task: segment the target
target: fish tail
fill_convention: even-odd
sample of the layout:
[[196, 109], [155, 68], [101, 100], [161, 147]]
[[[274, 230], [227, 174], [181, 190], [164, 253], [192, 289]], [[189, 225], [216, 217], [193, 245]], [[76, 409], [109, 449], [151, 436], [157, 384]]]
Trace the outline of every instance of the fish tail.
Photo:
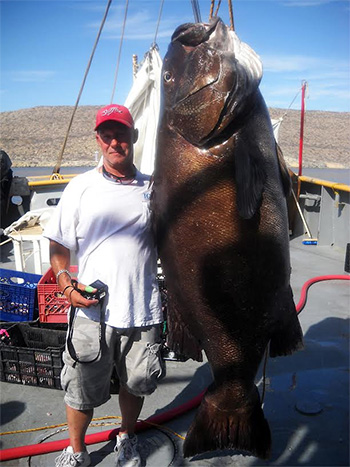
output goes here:
[[277, 332], [271, 337], [270, 344], [270, 349], [269, 353], [271, 357], [283, 356], [292, 354], [294, 352], [303, 348], [303, 341], [302, 332], [298, 322], [298, 326], [294, 325], [287, 329], [282, 329]]
[[269, 426], [261, 407], [259, 394], [255, 386], [256, 393], [254, 405], [247, 407], [239, 407], [232, 411], [224, 410], [209, 402], [204, 398], [192, 424], [187, 434], [183, 449], [185, 458], [209, 451], [227, 449], [233, 449], [242, 451], [246, 451], [262, 459], [268, 459], [270, 455], [271, 445], [271, 435]]

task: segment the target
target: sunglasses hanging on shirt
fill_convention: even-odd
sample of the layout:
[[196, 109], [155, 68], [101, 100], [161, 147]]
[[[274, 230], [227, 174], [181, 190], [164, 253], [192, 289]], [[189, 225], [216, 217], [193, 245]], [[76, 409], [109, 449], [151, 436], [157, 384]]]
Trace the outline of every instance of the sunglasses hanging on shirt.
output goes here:
[[102, 168], [103, 176], [108, 180], [113, 181], [117, 183], [124, 184], [130, 184], [135, 180], [136, 174], [136, 169], [131, 176], [127, 177], [126, 176], [122, 177], [117, 176], [107, 171], [103, 165]]

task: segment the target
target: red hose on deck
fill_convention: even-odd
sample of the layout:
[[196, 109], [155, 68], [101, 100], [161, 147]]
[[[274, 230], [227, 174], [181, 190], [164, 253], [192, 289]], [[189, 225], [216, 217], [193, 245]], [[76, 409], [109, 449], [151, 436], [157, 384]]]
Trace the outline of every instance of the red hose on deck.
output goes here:
[[307, 294], [309, 287], [315, 283], [328, 280], [350, 280], [350, 276], [348, 275], [327, 275], [323, 276], [317, 276], [313, 278], [312, 278], [306, 282], [304, 284], [301, 291], [301, 295], [298, 303], [296, 306], [297, 314], [299, 314], [303, 309], [306, 303], [307, 298]]
[[[69, 445], [69, 439], [65, 439], [46, 443], [11, 448], [0, 451], [0, 461], [10, 460], [25, 457], [44, 454], [61, 450]], [[205, 390], [196, 397], [178, 407], [161, 414], [153, 416], [145, 421], [141, 421], [137, 423], [136, 428], [137, 432], [143, 431], [150, 427], [150, 423], [160, 425], [169, 421], [183, 414], [192, 409], [196, 408], [200, 403], [204, 395]], [[296, 308], [298, 314], [302, 311], [306, 303], [308, 288], [315, 283], [328, 280], [350, 280], [350, 276], [346, 275], [328, 275], [326, 276], [317, 276], [307, 281], [303, 286], [301, 292], [301, 296]], [[90, 445], [115, 439], [120, 428], [87, 435], [86, 434], [85, 441], [86, 445]]]
[[[65, 439], [46, 443], [43, 443], [6, 449], [0, 451], [0, 461], [4, 461], [19, 458], [39, 455], [62, 450], [69, 445], [69, 439]], [[205, 391], [204, 391], [189, 401], [180, 406], [161, 414], [152, 416], [146, 420], [137, 422], [136, 429], [137, 432], [145, 431], [146, 429], [150, 428], [152, 424], [160, 425], [169, 421], [174, 418], [183, 414], [194, 408], [198, 407], [204, 395]], [[112, 430], [86, 435], [85, 440], [86, 445], [94, 444], [110, 440], [114, 440], [120, 428], [117, 428]]]

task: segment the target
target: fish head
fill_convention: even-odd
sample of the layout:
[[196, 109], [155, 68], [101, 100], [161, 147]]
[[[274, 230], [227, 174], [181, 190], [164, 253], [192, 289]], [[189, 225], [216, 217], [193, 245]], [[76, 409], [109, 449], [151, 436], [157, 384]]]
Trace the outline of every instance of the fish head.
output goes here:
[[218, 17], [207, 23], [189, 23], [179, 26], [174, 33], [163, 63], [162, 78], [162, 113], [167, 119], [169, 126], [173, 128], [192, 144], [201, 147], [220, 137], [238, 115], [246, 111], [249, 104], [253, 99], [248, 100], [258, 88], [262, 75], [262, 64], [256, 53], [246, 44], [240, 41], [235, 32], [230, 30]]

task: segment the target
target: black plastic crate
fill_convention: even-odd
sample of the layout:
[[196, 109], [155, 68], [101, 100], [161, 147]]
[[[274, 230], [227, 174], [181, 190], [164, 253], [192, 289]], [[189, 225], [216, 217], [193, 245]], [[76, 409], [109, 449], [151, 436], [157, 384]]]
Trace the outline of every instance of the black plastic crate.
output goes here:
[[0, 375], [1, 381], [5, 381], [11, 383], [16, 383], [34, 386], [39, 386], [48, 388], [61, 389], [60, 379], [60, 375], [62, 367], [62, 355], [63, 349], [33, 349], [18, 347], [4, 346], [0, 348], [1, 360]]
[[[1, 359], [0, 368], [0, 380], [5, 382], [23, 384], [43, 387], [55, 389], [61, 389], [60, 378], [60, 374], [63, 366], [62, 355], [64, 348], [64, 344], [65, 330], [43, 329], [39, 327], [31, 326], [26, 323], [0, 323], [1, 328], [6, 330], [9, 337], [0, 344], [0, 355]], [[48, 344], [63, 341], [62, 345], [55, 347]]]
[[67, 328], [67, 324], [63, 324], [62, 326], [49, 327], [44, 325], [43, 323], [20, 323], [19, 326], [26, 346], [30, 348], [36, 348], [45, 349], [49, 347], [61, 347], [65, 345], [66, 333]]

